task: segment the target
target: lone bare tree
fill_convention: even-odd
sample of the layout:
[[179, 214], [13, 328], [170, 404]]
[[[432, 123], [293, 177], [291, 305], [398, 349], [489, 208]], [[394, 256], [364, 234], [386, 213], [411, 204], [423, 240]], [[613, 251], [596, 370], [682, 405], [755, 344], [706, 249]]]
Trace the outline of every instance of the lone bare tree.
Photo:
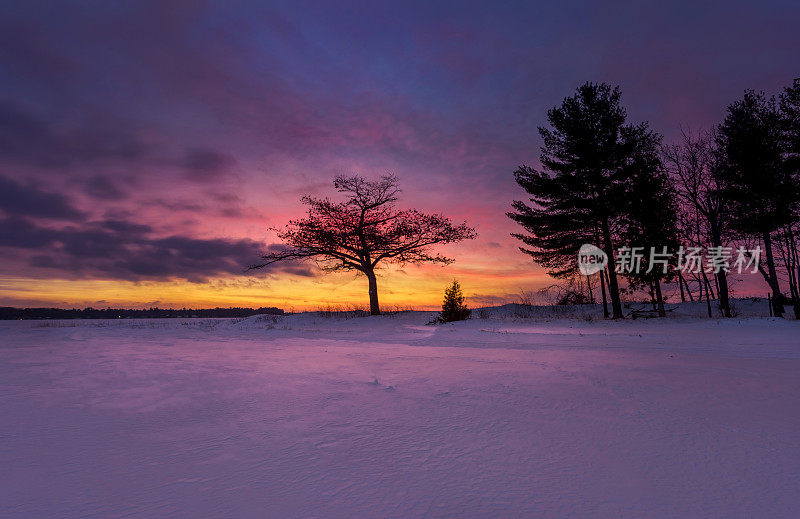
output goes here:
[[282, 229], [278, 230], [278, 237], [288, 245], [286, 249], [262, 255], [264, 262], [250, 267], [256, 269], [284, 260], [312, 259], [324, 270], [355, 270], [363, 273], [368, 280], [371, 315], [380, 314], [375, 271], [379, 263], [419, 263], [430, 262], [448, 264], [454, 260], [432, 252], [433, 245], [451, 243], [477, 237], [475, 230], [464, 223], [455, 225], [445, 216], [438, 214], [424, 214], [414, 209], [398, 210], [395, 205], [400, 190], [396, 176], [389, 175], [373, 181], [357, 176], [337, 176], [334, 181], [335, 190], [348, 196], [344, 202], [334, 202], [327, 198], [302, 197], [301, 201], [309, 207], [306, 217], [291, 221]]

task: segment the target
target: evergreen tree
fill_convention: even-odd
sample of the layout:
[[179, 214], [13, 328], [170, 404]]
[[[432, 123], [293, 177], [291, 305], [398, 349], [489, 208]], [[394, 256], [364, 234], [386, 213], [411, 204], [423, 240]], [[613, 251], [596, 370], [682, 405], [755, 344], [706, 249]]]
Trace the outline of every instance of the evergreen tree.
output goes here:
[[785, 88], [780, 97], [779, 110], [780, 108], [781, 126], [782, 134], [785, 145], [785, 162], [789, 170], [790, 174], [796, 178], [800, 175], [800, 78], [794, 80], [792, 85]]
[[[632, 162], [640, 133], [625, 124], [626, 112], [620, 105], [621, 89], [605, 84], [586, 83], [578, 88], [574, 95], [563, 100], [562, 104], [549, 110], [547, 116], [550, 128], [539, 127], [539, 132], [544, 142], [541, 154], [542, 172], [523, 165], [515, 173], [516, 182], [529, 193], [531, 205], [521, 201], [514, 201], [509, 216], [528, 232], [512, 234], [526, 245], [520, 249], [546, 268], [551, 276], [561, 278], [575, 275], [577, 252], [581, 244], [594, 242], [598, 238], [612, 265], [617, 238], [615, 223], [625, 209], [625, 175], [631, 170], [625, 166]], [[617, 275], [613, 267], [608, 269], [609, 292], [612, 304], [612, 318], [623, 317]]]
[[668, 175], [663, 168], [660, 156], [661, 136], [644, 125], [625, 128], [622, 133], [633, 149], [629, 162], [625, 167], [625, 209], [619, 224], [622, 239], [633, 247], [642, 247], [643, 258], [640, 270], [625, 273], [630, 288], [637, 289], [645, 288], [650, 290], [651, 298], [661, 318], [665, 316], [664, 300], [661, 284], [674, 278], [676, 272], [674, 252], [678, 249], [677, 210], [676, 196]]
[[[784, 143], [784, 164], [793, 180], [794, 186], [800, 186], [800, 78], [795, 80], [790, 87], [785, 88], [780, 97], [780, 106], [781, 126]], [[786, 267], [793, 303], [795, 318], [800, 320], [800, 251], [797, 237], [800, 232], [800, 188], [795, 193], [792, 215], [790, 223], [784, 227], [782, 234], [785, 254], [784, 262]]]
[[469, 319], [472, 311], [467, 308], [463, 294], [460, 285], [456, 279], [445, 291], [444, 299], [441, 312], [436, 321], [443, 323]]
[[725, 194], [731, 204], [732, 228], [743, 235], [762, 239], [767, 268], [763, 273], [772, 291], [775, 314], [780, 317], [784, 311], [784, 298], [781, 292], [774, 259], [772, 235], [792, 221], [795, 205], [796, 187], [784, 160], [785, 139], [781, 133], [780, 115], [774, 98], [767, 98], [762, 92], [746, 91], [744, 97], [729, 106], [725, 120], [718, 129], [718, 144], [724, 152], [724, 163], [716, 170]]

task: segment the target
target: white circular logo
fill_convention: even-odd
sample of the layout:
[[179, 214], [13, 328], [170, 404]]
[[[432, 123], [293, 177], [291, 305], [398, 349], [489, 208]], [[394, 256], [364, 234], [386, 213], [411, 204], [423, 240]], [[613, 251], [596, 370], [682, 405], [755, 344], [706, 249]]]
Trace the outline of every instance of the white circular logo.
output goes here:
[[608, 265], [608, 256], [599, 248], [590, 244], [583, 244], [580, 248], [578, 254], [578, 268], [581, 274], [588, 276], [601, 271]]

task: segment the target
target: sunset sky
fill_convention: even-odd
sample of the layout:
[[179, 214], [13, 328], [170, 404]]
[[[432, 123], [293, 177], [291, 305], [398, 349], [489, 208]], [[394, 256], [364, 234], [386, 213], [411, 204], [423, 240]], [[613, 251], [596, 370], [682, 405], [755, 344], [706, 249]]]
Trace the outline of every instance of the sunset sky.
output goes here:
[[323, 274], [310, 265], [288, 264], [253, 273], [243, 271], [277, 238], [266, 229], [302, 215], [301, 195], [328, 195], [336, 173], [397, 174], [403, 189], [400, 205], [444, 214], [477, 227], [479, 239], [440, 249], [457, 260], [454, 265], [390, 268], [379, 278], [381, 304], [422, 307], [438, 304], [445, 284], [458, 277], [472, 306], [513, 300], [520, 289], [535, 289], [551, 283], [509, 236], [516, 226], [504, 215], [513, 199], [525, 198], [511, 176], [518, 164], [538, 165], [540, 141], [536, 128], [545, 123], [545, 112], [586, 80], [620, 84], [631, 122], [646, 120], [670, 142], [684, 127], [706, 128], [720, 121], [726, 107], [748, 87], [774, 93], [800, 75], [800, 5], [796, 2], [620, 2], [490, 3], [440, 2], [3, 2], [0, 14], [0, 306], [108, 306], [143, 307], [275, 306], [299, 310], [329, 304], [366, 304], [366, 280], [353, 273]]

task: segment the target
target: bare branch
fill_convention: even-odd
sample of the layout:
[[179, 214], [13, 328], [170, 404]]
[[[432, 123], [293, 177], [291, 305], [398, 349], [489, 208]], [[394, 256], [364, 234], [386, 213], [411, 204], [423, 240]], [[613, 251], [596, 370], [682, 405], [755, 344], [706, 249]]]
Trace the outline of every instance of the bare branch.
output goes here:
[[333, 184], [338, 192], [347, 194], [348, 198], [340, 203], [326, 198], [304, 197], [300, 200], [308, 207], [306, 217], [289, 221], [285, 227], [277, 230], [278, 237], [290, 248], [265, 254], [262, 263], [249, 267], [253, 269], [262, 268], [277, 262], [295, 260], [314, 260], [323, 270], [357, 270], [370, 275], [382, 263], [419, 263], [430, 262], [446, 264], [454, 260], [433, 252], [433, 246], [476, 238], [476, 232], [465, 223], [453, 224], [450, 219], [440, 214], [426, 214], [414, 209], [400, 210], [394, 206], [400, 191], [396, 177], [387, 174], [374, 182], [358, 176], [337, 176]]

